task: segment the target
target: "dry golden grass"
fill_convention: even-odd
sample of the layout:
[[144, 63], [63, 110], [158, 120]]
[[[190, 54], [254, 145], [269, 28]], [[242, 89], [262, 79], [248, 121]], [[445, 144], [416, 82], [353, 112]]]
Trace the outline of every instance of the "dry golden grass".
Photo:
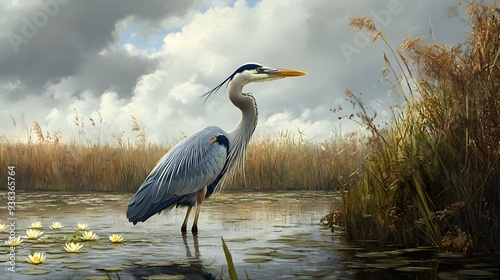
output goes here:
[[17, 190], [50, 190], [73, 191], [131, 191], [142, 183], [151, 168], [166, 150], [164, 147], [152, 146], [146, 148], [128, 147], [123, 148], [106, 145], [89, 145], [49, 143], [0, 143], [1, 166], [5, 169], [10, 165], [16, 167]]
[[[69, 144], [61, 143], [62, 134], [58, 132], [53, 135], [43, 131], [38, 123], [34, 121], [32, 129], [28, 131], [27, 139], [36, 139], [25, 143], [0, 141], [0, 168], [5, 169], [10, 165], [16, 166], [17, 189], [25, 190], [95, 191], [135, 192], [161, 157], [168, 151], [168, 147], [148, 144], [145, 132], [136, 119], [132, 116], [132, 131], [137, 132], [136, 141], [125, 141], [122, 134], [113, 134], [113, 143], [101, 144], [101, 135], [91, 142], [86, 135], [83, 122], [77, 113], [74, 124], [78, 125], [79, 140]], [[224, 189], [267, 190], [306, 189], [337, 190], [348, 181], [352, 179], [352, 173], [357, 170], [362, 158], [363, 146], [356, 135], [340, 136], [329, 142], [317, 143], [294, 139], [290, 134], [284, 134], [278, 139], [265, 138], [253, 140], [248, 152], [245, 176], [239, 176]], [[95, 121], [90, 119], [91, 126], [95, 126]]]
[[269, 138], [258, 139], [252, 142], [247, 155], [245, 176], [238, 176], [236, 180], [229, 188], [253, 190], [268, 190], [272, 189], [287, 190], [293, 189], [300, 190], [312, 189], [331, 190], [337, 190], [352, 179], [352, 173], [357, 170], [362, 160], [363, 155], [362, 146], [358, 138], [354, 134], [345, 136], [339, 136], [328, 142], [318, 143], [296, 140], [288, 136], [283, 136], [276, 140]]

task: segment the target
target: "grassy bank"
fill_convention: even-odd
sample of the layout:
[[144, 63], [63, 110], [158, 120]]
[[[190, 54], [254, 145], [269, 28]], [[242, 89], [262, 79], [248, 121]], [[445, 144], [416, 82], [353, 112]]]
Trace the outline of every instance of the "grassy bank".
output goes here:
[[394, 122], [383, 131], [377, 130], [358, 98], [350, 92], [352, 102], [360, 108], [359, 120], [371, 129], [372, 134], [368, 142], [372, 149], [364, 164], [363, 172], [358, 180], [343, 191], [344, 211], [332, 212], [334, 220], [345, 226], [348, 237], [352, 240], [371, 239], [407, 246], [430, 245], [450, 250], [469, 252], [474, 251], [492, 251], [500, 249], [500, 114], [500, 10], [497, 2], [475, 1], [461, 4], [468, 11], [463, 23], [472, 29], [461, 44], [452, 46], [435, 43], [427, 44], [420, 38], [406, 38], [398, 49], [393, 50], [382, 33], [377, 29], [372, 20], [366, 18], [352, 19], [352, 25], [359, 30], [364, 30], [373, 35], [374, 40], [383, 40], [388, 46], [388, 53], [382, 55], [388, 66], [383, 71], [392, 81], [406, 101], [400, 111], [393, 110]]

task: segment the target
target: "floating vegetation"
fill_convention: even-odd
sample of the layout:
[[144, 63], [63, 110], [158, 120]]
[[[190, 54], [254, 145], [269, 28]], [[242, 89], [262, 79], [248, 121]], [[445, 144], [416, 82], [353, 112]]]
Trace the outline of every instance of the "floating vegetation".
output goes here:
[[180, 280], [185, 279], [187, 278], [183, 275], [171, 275], [163, 274], [160, 274], [156, 275], [148, 276], [148, 277], [144, 279], [149, 280]]
[[363, 258], [385, 258], [390, 256], [387, 253], [383, 252], [367, 252], [365, 253], [360, 253], [356, 254], [356, 257]]
[[256, 239], [254, 238], [247, 238], [241, 237], [239, 238], [231, 238], [225, 239], [225, 242], [234, 242], [238, 243], [251, 241]]
[[497, 274], [490, 271], [485, 270], [473, 269], [468, 269], [464, 270], [458, 270], [456, 273], [460, 275], [463, 275], [475, 277], [496, 277], [497, 275]]
[[121, 267], [99, 267], [101, 268], [97, 268], [97, 270], [100, 270], [108, 272], [114, 272], [121, 271], [125, 268]]
[[320, 277], [325, 277], [330, 275], [331, 273], [330, 271], [326, 270], [313, 270], [309, 271], [301, 271], [294, 274], [294, 275], [299, 276], [303, 276]]
[[249, 258], [243, 259], [244, 262], [251, 263], [263, 263], [268, 262], [272, 260], [272, 257], [259, 257], [257, 258]]
[[303, 255], [292, 254], [288, 254], [276, 251], [269, 253], [269, 257], [270, 256], [281, 259], [297, 259], [303, 257]]
[[66, 260], [62, 260], [61, 263], [68, 264], [72, 264], [81, 262], [79, 261], [81, 260], [73, 259], [64, 259]]
[[111, 279], [107, 276], [89, 276], [84, 278], [86, 280], [107, 280]]
[[40, 275], [49, 273], [49, 271], [45, 270], [38, 269], [35, 269], [31, 270], [23, 270], [18, 273], [20, 273], [26, 275]]
[[303, 247], [308, 248], [319, 247], [323, 247], [324, 243], [312, 240], [303, 240], [300, 238], [292, 238], [288, 237], [290, 238], [282, 238], [270, 240], [270, 242], [280, 243], [285, 244], [289, 246], [296, 247]]
[[430, 267], [412, 266], [403, 266], [405, 267], [400, 267], [396, 268], [397, 271], [406, 272], [418, 272], [427, 271], [431, 271], [434, 269]]
[[[147, 267], [167, 267], [171, 266], [175, 264], [182, 264], [181, 262], [176, 262], [168, 261], [164, 262], [150, 261], [137, 261], [132, 264]], [[188, 262], [183, 263], [183, 264], [187, 264]]]
[[35, 244], [31, 245], [31, 248], [39, 248], [37, 249], [43, 248], [41, 249], [46, 248], [50, 248], [54, 245], [52, 244], [45, 244], [41, 243], [43, 244]]
[[87, 264], [72, 264], [68, 265], [62, 266], [69, 269], [81, 269], [90, 268], [91, 266]]

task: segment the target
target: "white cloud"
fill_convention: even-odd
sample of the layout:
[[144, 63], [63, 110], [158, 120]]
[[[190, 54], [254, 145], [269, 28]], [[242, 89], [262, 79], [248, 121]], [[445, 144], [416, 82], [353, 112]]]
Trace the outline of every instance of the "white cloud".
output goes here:
[[[342, 43], [355, 44], [356, 35], [346, 23], [347, 17], [376, 14], [387, 8], [387, 3], [370, 2], [365, 4], [335, 1], [304, 1], [264, 0], [251, 7], [239, 0], [231, 7], [220, 1], [209, 8], [193, 5], [181, 15], [163, 17], [153, 8], [143, 9], [140, 15], [133, 14], [134, 9], [120, 11], [107, 25], [106, 33], [90, 36], [87, 30], [79, 30], [85, 40], [80, 39], [79, 33], [65, 26], [76, 26], [71, 17], [61, 14], [51, 19], [51, 25], [57, 26], [61, 34], [40, 31], [25, 49], [52, 49], [46, 34], [60, 35], [82, 42], [78, 47], [66, 46], [82, 57], [70, 63], [58, 60], [71, 57], [68, 52], [49, 53], [53, 60], [47, 59], [33, 71], [29, 71], [29, 61], [22, 67], [14, 59], [11, 65], [1, 67], [0, 74], [16, 66], [23, 69], [8, 74], [0, 83], [0, 103], [9, 105], [0, 110], [0, 117], [5, 120], [11, 115], [18, 119], [24, 113], [29, 124], [34, 120], [43, 120], [42, 128], [52, 131], [62, 128], [65, 140], [75, 139], [76, 127], [73, 123], [76, 110], [88, 128], [90, 124], [89, 116], [97, 120], [99, 111], [103, 119], [102, 132], [109, 137], [111, 133], [125, 131], [125, 137], [133, 138], [131, 115], [144, 125], [149, 141], [164, 143], [179, 138], [181, 133], [189, 134], [205, 126], [218, 125], [229, 132], [237, 123], [241, 113], [229, 102], [226, 92], [222, 89], [205, 103], [198, 97], [220, 83], [242, 63], [254, 61], [277, 67], [291, 67], [309, 72], [309, 76], [248, 85], [243, 90], [254, 93], [259, 106], [259, 124], [255, 133], [262, 135], [274, 135], [281, 130], [304, 131], [307, 138], [321, 141], [334, 135], [333, 130], [353, 131], [357, 129], [356, 124], [340, 120], [329, 109], [341, 105], [347, 112], [351, 107], [344, 97], [344, 89], [349, 88], [354, 92], [362, 92], [365, 103], [374, 103], [376, 109], [386, 116], [390, 100], [386, 98], [387, 86], [380, 83], [379, 70], [384, 63], [380, 55], [385, 49], [381, 43], [358, 46], [358, 53], [347, 59], [338, 45]], [[463, 28], [442, 21], [443, 7], [451, 5], [452, 1], [441, 1], [438, 9], [433, 1], [401, 1], [402, 11], [386, 19], [383, 29], [395, 45], [410, 28], [415, 36], [427, 35], [429, 15], [433, 17], [433, 24], [441, 36], [440, 41], [453, 40]], [[127, 30], [127, 24], [138, 25], [132, 29], [150, 36], [165, 34], [152, 29], [155, 25], [174, 30], [163, 38], [151, 38], [151, 42], [164, 42], [161, 47], [142, 49], [143, 45], [134, 45], [135, 34], [129, 34], [130, 41], [117, 43], [118, 33]], [[0, 129], [6, 133], [18, 130], [8, 120], [0, 124]], [[77, 20], [89, 24], [95, 19], [81, 15]], [[31, 77], [36, 83], [22, 77], [16, 78], [16, 72]], [[84, 12], [92, 12], [81, 8], [87, 5], [83, 2], [74, 5]], [[26, 7], [8, 10], [26, 13]], [[13, 24], [0, 22], [1, 26], [8, 26]], [[70, 2], [64, 7], [72, 10]], [[47, 69], [48, 74], [38, 69]], [[178, 2], [179, 7], [186, 4]]]

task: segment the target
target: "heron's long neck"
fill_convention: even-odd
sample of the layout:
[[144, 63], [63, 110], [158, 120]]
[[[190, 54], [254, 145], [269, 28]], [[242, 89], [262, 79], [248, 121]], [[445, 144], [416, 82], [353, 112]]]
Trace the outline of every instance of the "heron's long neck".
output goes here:
[[258, 116], [257, 105], [254, 98], [251, 94], [242, 94], [242, 87], [233, 86], [229, 83], [228, 88], [229, 98], [233, 104], [241, 110], [241, 118], [239, 123], [233, 130], [228, 133], [229, 139], [229, 152], [228, 173], [230, 180], [237, 173], [243, 172], [244, 162], [250, 140], [258, 121]]

